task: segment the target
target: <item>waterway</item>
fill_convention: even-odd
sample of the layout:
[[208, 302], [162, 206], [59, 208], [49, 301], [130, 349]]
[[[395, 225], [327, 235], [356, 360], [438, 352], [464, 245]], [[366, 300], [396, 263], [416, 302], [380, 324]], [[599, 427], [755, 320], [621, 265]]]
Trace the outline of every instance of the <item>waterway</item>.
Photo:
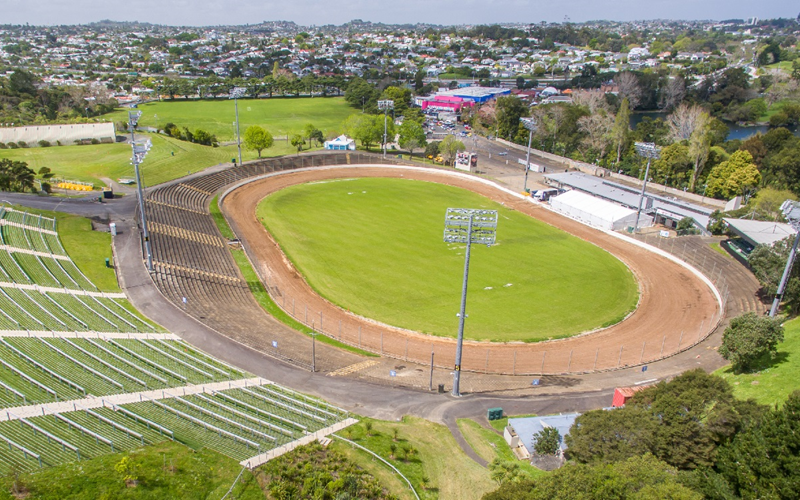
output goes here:
[[[735, 123], [724, 122], [728, 126], [729, 132], [727, 139], [732, 140], [736, 139], [745, 140], [758, 133], [765, 134], [768, 130], [768, 126], [762, 125], [743, 126]], [[633, 129], [644, 117], [648, 117], [652, 119], [660, 118], [665, 121], [668, 113], [660, 112], [639, 112], [631, 114], [630, 125]], [[796, 127], [791, 131], [796, 135], [800, 137], [800, 128]]]

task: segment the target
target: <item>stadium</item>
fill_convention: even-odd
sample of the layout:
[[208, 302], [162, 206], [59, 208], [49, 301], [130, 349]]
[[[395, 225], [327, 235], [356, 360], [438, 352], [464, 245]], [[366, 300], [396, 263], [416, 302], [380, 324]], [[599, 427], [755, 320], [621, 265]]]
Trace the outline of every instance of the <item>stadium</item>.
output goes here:
[[[552, 339], [489, 341], [471, 338], [463, 346], [464, 393], [530, 395], [531, 384], [558, 393], [595, 376], [600, 388], [636, 378], [651, 363], [660, 377], [677, 373], [687, 367], [687, 352], [714, 332], [730, 307], [728, 284], [696, 257], [692, 266], [672, 251], [612, 232], [593, 229], [484, 178], [443, 168], [420, 167], [368, 153], [331, 151], [260, 160], [233, 167], [224, 165], [149, 189], [144, 203], [152, 252], [153, 272], [146, 271], [147, 254], [132, 196], [105, 215], [116, 223], [113, 264], [125, 293], [103, 291], [78, 269], [61, 243], [55, 219], [8, 205], [2, 210], [2, 332], [0, 336], [2, 396], [6, 410], [0, 417], [0, 438], [9, 448], [0, 457], [4, 468], [34, 469], [171, 439], [192, 446], [210, 447], [250, 468], [356, 422], [350, 413], [360, 400], [374, 401], [367, 412], [405, 411], [387, 402], [415, 388], [413, 399], [438, 407], [442, 400], [431, 389], [450, 390], [456, 343], [452, 336], [428, 334], [361, 315], [320, 294], [300, 272], [256, 214], [259, 205], [272, 194], [299, 187], [349, 180], [411, 180], [424, 191], [445, 187], [467, 192], [583, 244], [585, 255], [607, 255], [630, 273], [636, 303], [620, 317]], [[591, 407], [597, 402], [579, 393], [561, 398], [563, 404]], [[61, 204], [88, 215], [96, 212], [96, 206]], [[676, 362], [659, 366], [656, 361], [673, 357]], [[377, 408], [385, 397], [390, 411]]]

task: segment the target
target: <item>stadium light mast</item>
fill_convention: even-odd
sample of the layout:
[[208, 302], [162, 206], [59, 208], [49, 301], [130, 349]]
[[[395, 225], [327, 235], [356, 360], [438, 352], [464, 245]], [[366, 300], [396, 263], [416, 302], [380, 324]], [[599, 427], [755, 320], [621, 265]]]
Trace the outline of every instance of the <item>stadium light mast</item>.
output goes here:
[[489, 245], [495, 244], [498, 215], [496, 210], [469, 209], [457, 208], [448, 208], [446, 212], [443, 241], [447, 243], [465, 243], [466, 247], [461, 300], [460, 306], [458, 331], [452, 396], [460, 396], [460, 378], [463, 341], [468, 278], [471, 247], [472, 243]]
[[236, 126], [237, 145], [238, 151], [238, 155], [239, 165], [243, 164], [242, 163], [242, 154], [241, 150], [240, 129], [239, 124], [238, 103], [238, 99], [243, 97], [247, 90], [243, 87], [234, 87], [230, 92], [229, 99], [233, 99], [235, 104]]
[[147, 266], [148, 272], [153, 272], [152, 252], [147, 223], [144, 201], [144, 197], [139, 166], [144, 159], [151, 146], [151, 142], [148, 138], [145, 142], [137, 144], [135, 141], [135, 130], [142, 112], [140, 111], [129, 111], [129, 126], [131, 133], [132, 157], [132, 163], [134, 168], [137, 186], [138, 201], [141, 219], [142, 235], [144, 240]]
[[780, 206], [784, 216], [792, 227], [797, 231], [794, 242], [789, 254], [785, 268], [769, 313], [770, 318], [776, 315], [786, 287], [797, 252], [798, 244], [800, 241], [800, 204], [791, 200], [787, 200]]
[[635, 142], [636, 154], [647, 159], [647, 163], [646, 170], [642, 186], [637, 213], [634, 226], [634, 232], [638, 229], [638, 225], [642, 209], [647, 181], [652, 159], [660, 159], [660, 148], [653, 143]]
[[527, 186], [528, 172], [530, 168], [530, 161], [529, 163], [531, 149], [532, 137], [533, 132], [537, 130], [538, 125], [535, 119], [531, 117], [532, 118], [520, 118], [521, 123], [525, 128], [529, 130], [529, 139], [527, 148], [526, 159], [525, 172], [523, 192], [528, 192]]
[[387, 124], [388, 110], [394, 109], [394, 100], [379, 100], [377, 103], [379, 110], [383, 110], [385, 114], [384, 126], [383, 145], [383, 158], [386, 159], [387, 141]]

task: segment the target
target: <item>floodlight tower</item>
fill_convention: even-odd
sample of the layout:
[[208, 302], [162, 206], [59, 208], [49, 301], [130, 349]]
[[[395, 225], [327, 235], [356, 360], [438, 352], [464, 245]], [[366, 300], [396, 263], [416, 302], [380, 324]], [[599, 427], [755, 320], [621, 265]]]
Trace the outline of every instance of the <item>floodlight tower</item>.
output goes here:
[[145, 142], [137, 144], [135, 140], [134, 130], [142, 113], [141, 111], [129, 111], [129, 126], [131, 133], [132, 157], [132, 163], [134, 168], [137, 186], [138, 201], [141, 219], [142, 232], [145, 248], [147, 267], [149, 272], [153, 272], [152, 251], [149, 236], [144, 201], [144, 197], [139, 166], [144, 159], [151, 146], [151, 142], [148, 138]]
[[660, 148], [653, 143], [635, 142], [636, 154], [647, 159], [647, 164], [641, 192], [639, 202], [637, 213], [634, 226], [634, 231], [637, 230], [642, 208], [647, 181], [652, 159], [660, 159]]
[[789, 254], [785, 268], [772, 305], [770, 311], [769, 316], [774, 317], [777, 313], [779, 306], [784, 294], [786, 285], [796, 256], [798, 245], [800, 241], [800, 204], [791, 200], [786, 200], [781, 207], [782, 213], [792, 227], [797, 231], [794, 242]]
[[448, 208], [446, 212], [443, 241], [447, 243], [466, 243], [465, 261], [464, 268], [458, 330], [452, 396], [461, 396], [459, 388], [463, 340], [468, 279], [471, 245], [472, 243], [483, 244], [490, 246], [495, 243], [498, 215], [497, 210]]
[[379, 100], [377, 103], [379, 110], [384, 110], [385, 116], [384, 124], [383, 147], [383, 158], [386, 159], [387, 139], [387, 124], [388, 110], [394, 109], [394, 100]]
[[234, 87], [230, 92], [229, 99], [233, 99], [235, 104], [236, 124], [236, 130], [237, 142], [238, 154], [239, 166], [242, 162], [241, 143], [240, 136], [239, 117], [238, 110], [238, 99], [243, 97], [247, 90], [243, 87]]
[[524, 183], [524, 187], [523, 191], [527, 193], [528, 192], [527, 187], [528, 172], [530, 168], [530, 161], [529, 163], [531, 149], [532, 137], [533, 132], [537, 130], [538, 125], [535, 119], [532, 117], [530, 118], [520, 118], [521, 123], [525, 128], [529, 130], [529, 139], [527, 148], [526, 159], [525, 172]]

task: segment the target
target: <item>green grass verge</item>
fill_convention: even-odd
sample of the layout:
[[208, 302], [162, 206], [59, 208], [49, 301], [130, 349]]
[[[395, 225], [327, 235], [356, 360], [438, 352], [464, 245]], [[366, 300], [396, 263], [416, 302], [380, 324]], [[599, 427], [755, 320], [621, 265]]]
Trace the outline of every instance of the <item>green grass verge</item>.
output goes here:
[[[311, 335], [312, 330], [289, 315], [274, 302], [267, 292], [253, 268], [244, 251], [239, 249], [230, 249], [232, 255], [243, 276], [248, 284], [249, 289], [258, 303], [272, 316], [289, 327], [304, 334]], [[235, 237], [218, 205], [218, 195], [210, 202], [210, 211], [216, 225], [224, 237], [229, 239]], [[318, 335], [316, 340], [360, 355], [371, 357], [378, 357], [378, 355], [349, 345], [323, 335]]]
[[457, 424], [463, 436], [472, 449], [482, 458], [488, 462], [496, 459], [518, 463], [522, 471], [532, 478], [533, 478], [547, 473], [533, 466], [527, 461], [517, 459], [506, 442], [502, 435], [485, 428], [478, 423], [470, 419], [457, 419]]
[[[342, 96], [329, 98], [302, 98], [244, 99], [238, 100], [240, 132], [243, 135], [248, 126], [257, 125], [264, 127], [274, 136], [284, 136], [297, 133], [301, 133], [306, 124], [311, 123], [325, 135], [341, 133], [342, 122], [350, 115], [360, 111], [349, 106]], [[191, 130], [202, 129], [216, 136], [221, 141], [235, 141], [235, 112], [234, 103], [226, 99], [215, 100], [185, 101], [166, 101], [148, 103], [137, 106], [142, 113], [139, 123], [141, 127], [162, 127], [170, 121], [180, 127], [187, 127]], [[128, 109], [121, 109], [103, 117], [113, 121], [127, 121]]]
[[[56, 177], [94, 183], [96, 188], [105, 185], [101, 178], [116, 180], [123, 177], [134, 178], [134, 172], [130, 162], [131, 146], [127, 143], [77, 146], [73, 145], [42, 148], [8, 149], [0, 150], [0, 158], [9, 158], [13, 160], [26, 162], [30, 168], [36, 171], [45, 166], [51, 168]], [[150, 186], [160, 184], [230, 160], [237, 157], [237, 146], [227, 146], [215, 148], [177, 140], [163, 135], [137, 133], [137, 138], [151, 137], [152, 147], [140, 168], [144, 186]], [[295, 153], [296, 149], [284, 141], [276, 141], [276, 146], [262, 152], [263, 156], [274, 156]], [[243, 161], [253, 160], [257, 158], [257, 153], [243, 149]]]
[[742, 399], [753, 399], [762, 404], [775, 405], [781, 405], [787, 398], [790, 393], [798, 389], [798, 379], [800, 379], [800, 317], [785, 323], [785, 334], [784, 341], [778, 347], [778, 354], [775, 360], [764, 359], [753, 373], [735, 374], [729, 365], [719, 369], [713, 373], [731, 382], [736, 396]]
[[723, 248], [721, 246], [719, 242], [714, 242], [709, 244], [712, 250], [713, 250], [730, 259], [733, 259], [729, 252], [728, 252]]
[[[241, 466], [234, 460], [213, 451], [204, 449], [195, 452], [178, 443], [166, 442], [142, 448], [128, 454], [111, 454], [84, 461], [47, 468], [40, 471], [18, 475], [17, 482], [25, 494], [15, 495], [11, 492], [14, 478], [10, 475], [1, 478], [0, 500], [17, 500], [21, 498], [46, 500], [142, 499], [219, 499], [226, 493], [241, 470]], [[261, 500], [265, 498], [264, 493], [249, 471], [245, 471], [233, 491], [233, 498], [244, 500]], [[115, 466], [126, 456], [134, 468], [138, 483], [136, 487], [128, 487], [120, 473], [116, 472]]]
[[[339, 434], [358, 443], [387, 460], [400, 470], [411, 482], [422, 499], [479, 499], [485, 492], [496, 490], [496, 485], [490, 480], [488, 470], [481, 467], [464, 454], [449, 431], [445, 426], [414, 417], [405, 417], [399, 422], [393, 422], [365, 419], [359, 424], [343, 430]], [[346, 443], [335, 441], [332, 445], [368, 471], [374, 470], [376, 466], [385, 467], [367, 453], [351, 447]], [[416, 454], [409, 458], [400, 450], [410, 446], [417, 450]], [[373, 426], [372, 436], [366, 436], [365, 422], [371, 422]], [[430, 485], [426, 491], [421, 486], [422, 477], [427, 477]], [[390, 458], [392, 443], [397, 447], [394, 458]], [[393, 429], [397, 429], [399, 440], [393, 441]]]
[[472, 207], [499, 210], [498, 244], [489, 249], [474, 244], [470, 264], [467, 338], [475, 340], [508, 341], [537, 341], [565, 337], [617, 322], [635, 307], [639, 292], [632, 274], [621, 261], [599, 248], [533, 218], [506, 208], [468, 190], [433, 183], [398, 179], [362, 178], [304, 184], [286, 188], [263, 199], [256, 215], [279, 242], [284, 252], [316, 291], [339, 306], [360, 315], [392, 325], [434, 335], [455, 336], [464, 262], [464, 245], [442, 243], [443, 217], [448, 207]]

